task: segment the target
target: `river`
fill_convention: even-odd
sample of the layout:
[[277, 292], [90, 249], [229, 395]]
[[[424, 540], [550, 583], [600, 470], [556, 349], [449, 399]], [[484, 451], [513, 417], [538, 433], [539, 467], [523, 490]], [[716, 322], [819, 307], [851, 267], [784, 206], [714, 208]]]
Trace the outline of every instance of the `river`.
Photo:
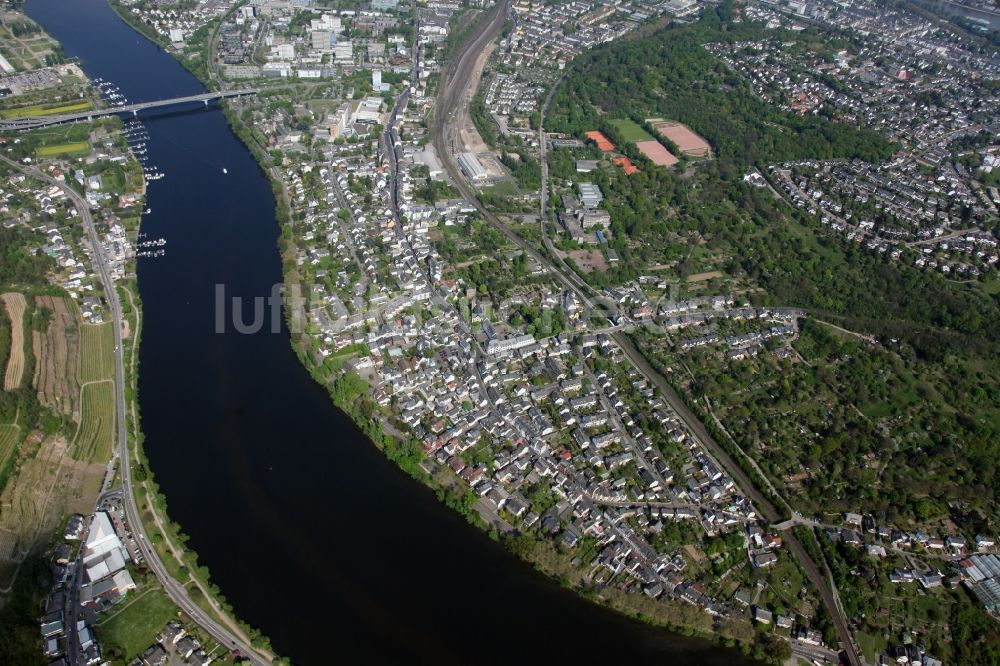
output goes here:
[[[150, 161], [167, 175], [150, 184], [142, 230], [151, 238], [167, 238], [165, 257], [139, 260], [138, 275], [144, 311], [139, 390], [145, 445], [153, 471], [168, 500], [169, 510], [240, 617], [269, 635], [276, 650], [299, 664], [352, 663], [396, 663], [625, 662], [631, 660], [672, 664], [738, 664], [751, 662], [710, 642], [676, 636], [598, 608], [536, 573], [437, 501], [432, 493], [389, 463], [311, 379], [292, 352], [286, 331], [248, 335], [215, 333], [215, 285], [220, 284], [233, 296], [266, 296], [281, 277], [273, 199], [268, 181], [216, 107], [145, 114]], [[27, 0], [27, 13], [62, 43], [66, 56], [79, 59], [87, 75], [113, 81], [132, 103], [197, 93], [204, 88], [170, 56], [125, 24], [103, 0]]]
[[917, 4], [927, 9], [943, 14], [960, 16], [978, 23], [988, 30], [1000, 30], [1000, 12], [994, 11], [985, 11], [976, 7], [972, 7], [947, 0], [916, 0]]

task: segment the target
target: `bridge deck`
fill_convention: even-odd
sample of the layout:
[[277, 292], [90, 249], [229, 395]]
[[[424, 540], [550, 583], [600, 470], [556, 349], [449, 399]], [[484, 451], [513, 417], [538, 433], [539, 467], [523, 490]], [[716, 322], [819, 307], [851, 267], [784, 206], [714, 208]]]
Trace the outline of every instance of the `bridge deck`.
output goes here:
[[0, 131], [13, 131], [35, 129], [49, 126], [75, 122], [125, 113], [136, 114], [142, 110], [193, 102], [206, 102], [217, 99], [224, 99], [257, 94], [258, 90], [250, 88], [236, 90], [208, 92], [194, 95], [139, 103], [52, 116], [38, 116], [27, 118], [19, 118], [0, 121]]

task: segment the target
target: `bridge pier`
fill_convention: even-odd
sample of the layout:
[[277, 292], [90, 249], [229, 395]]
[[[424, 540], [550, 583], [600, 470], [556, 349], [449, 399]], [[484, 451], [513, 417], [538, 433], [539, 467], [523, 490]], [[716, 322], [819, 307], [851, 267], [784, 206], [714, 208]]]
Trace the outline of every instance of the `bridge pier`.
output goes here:
[[86, 111], [56, 116], [46, 116], [30, 119], [23, 119], [0, 120], [0, 131], [16, 131], [36, 129], [43, 127], [86, 120], [91, 121], [97, 118], [113, 115], [120, 115], [124, 116], [129, 113], [135, 118], [140, 110], [156, 108], [182, 103], [201, 101], [207, 107], [212, 100], [233, 98], [257, 94], [257, 89], [242, 89], [229, 91], [219, 91], [169, 99], [152, 102], [146, 102], [130, 105], [105, 109], [94, 109]]

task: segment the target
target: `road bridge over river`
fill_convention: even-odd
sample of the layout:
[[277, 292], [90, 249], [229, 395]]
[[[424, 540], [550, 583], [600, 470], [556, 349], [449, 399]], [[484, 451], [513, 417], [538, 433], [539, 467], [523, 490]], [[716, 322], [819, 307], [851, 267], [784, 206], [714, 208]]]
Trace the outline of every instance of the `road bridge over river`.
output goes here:
[[19, 131], [30, 130], [69, 123], [88, 121], [102, 117], [129, 113], [134, 116], [143, 110], [195, 102], [201, 102], [207, 105], [210, 101], [258, 94], [258, 90], [251, 88], [244, 89], [206, 92], [201, 94], [133, 104], [57, 115], [16, 118], [0, 121], [0, 131]]

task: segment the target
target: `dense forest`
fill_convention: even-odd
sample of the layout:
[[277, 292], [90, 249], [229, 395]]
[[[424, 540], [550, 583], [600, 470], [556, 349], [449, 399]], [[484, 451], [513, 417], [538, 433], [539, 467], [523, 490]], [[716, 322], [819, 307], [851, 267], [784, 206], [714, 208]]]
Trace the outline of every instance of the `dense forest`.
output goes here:
[[638, 123], [655, 116], [683, 122], [708, 140], [719, 158], [735, 162], [739, 166], [809, 158], [857, 157], [874, 162], [891, 156], [895, 147], [874, 132], [816, 117], [800, 116], [780, 110], [756, 96], [748, 84], [702, 46], [709, 42], [760, 38], [766, 31], [760, 24], [732, 22], [732, 6], [725, 4], [705, 11], [702, 20], [692, 25], [672, 25], [645, 38], [606, 45], [580, 57], [573, 65], [556, 94], [545, 128], [578, 135], [602, 125], [602, 111], [610, 117], [630, 117]]

